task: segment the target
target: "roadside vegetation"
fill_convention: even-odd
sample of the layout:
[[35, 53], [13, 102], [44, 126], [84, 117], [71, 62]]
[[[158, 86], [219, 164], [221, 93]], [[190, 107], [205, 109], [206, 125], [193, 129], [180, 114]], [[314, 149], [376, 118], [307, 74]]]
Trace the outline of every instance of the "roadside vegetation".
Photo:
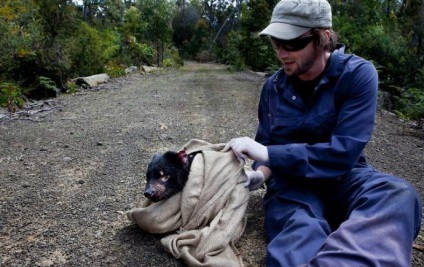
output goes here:
[[[227, 64], [234, 70], [250, 69], [256, 71], [273, 72], [280, 66], [267, 39], [259, 38], [256, 34], [267, 25], [273, 8], [279, 0], [73, 0], [5, 0], [0, 2], [0, 105], [12, 111], [21, 108], [28, 98], [51, 98], [59, 93], [74, 92], [78, 89], [70, 79], [105, 72], [111, 77], [125, 76], [125, 69], [131, 66], [153, 65], [163, 67], [179, 67], [187, 59], [203, 62], [213, 61]], [[382, 0], [356, 0], [350, 1], [330, 0], [333, 10], [333, 24], [348, 52], [357, 54], [372, 61], [379, 71], [380, 85], [384, 107], [407, 119], [424, 119], [424, 4], [422, 0], [402, 0], [398, 1]]]

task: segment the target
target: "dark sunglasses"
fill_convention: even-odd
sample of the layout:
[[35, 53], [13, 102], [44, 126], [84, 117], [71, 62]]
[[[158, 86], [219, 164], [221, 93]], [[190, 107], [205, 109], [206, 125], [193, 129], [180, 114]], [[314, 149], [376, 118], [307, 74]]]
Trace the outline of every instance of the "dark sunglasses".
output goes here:
[[281, 46], [285, 51], [289, 51], [290, 52], [302, 50], [304, 48], [314, 39], [314, 35], [308, 35], [310, 36], [300, 37], [295, 39], [289, 40], [282, 40], [271, 37], [271, 42], [275, 50], [279, 50]]

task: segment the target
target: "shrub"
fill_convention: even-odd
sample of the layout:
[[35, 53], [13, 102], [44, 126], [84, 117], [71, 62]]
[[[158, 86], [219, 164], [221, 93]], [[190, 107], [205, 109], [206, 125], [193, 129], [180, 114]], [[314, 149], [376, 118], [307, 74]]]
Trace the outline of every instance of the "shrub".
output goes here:
[[110, 62], [105, 66], [105, 70], [108, 75], [112, 78], [116, 78], [121, 77], [126, 75], [125, 68], [123, 65], [120, 65], [114, 62]]
[[26, 88], [24, 94], [30, 98], [37, 99], [37, 100], [50, 98], [55, 97], [60, 93], [60, 89], [57, 87], [56, 83], [49, 78], [50, 77], [38, 76], [35, 85], [35, 87], [32, 87]]
[[397, 98], [396, 105], [396, 110], [397, 114], [404, 118], [409, 119], [419, 119], [424, 118], [424, 92], [422, 89], [414, 88], [409, 88], [401, 93], [400, 97], [395, 97]]
[[168, 68], [172, 67], [173, 65], [173, 63], [171, 59], [164, 59], [163, 63], [163, 67]]
[[174, 48], [176, 47], [171, 47], [170, 49], [166, 49], [165, 54], [165, 58], [163, 63], [164, 67], [177, 67], [185, 65], [182, 59], [179, 54], [178, 49]]
[[127, 36], [126, 40], [122, 48], [121, 52], [121, 56], [119, 60], [122, 63], [126, 65], [131, 65], [140, 66], [144, 64], [150, 65], [154, 65], [155, 57], [156, 53], [152, 46], [146, 43], [142, 43], [138, 42], [135, 36]]
[[235, 32], [230, 32], [227, 38], [226, 43], [226, 48], [222, 50], [222, 57], [225, 63], [231, 66], [231, 69], [237, 71], [241, 70], [246, 69], [246, 65], [244, 59], [244, 58], [239, 48], [239, 44], [241, 43], [241, 36]]
[[5, 83], [0, 83], [0, 106], [5, 107], [6, 107], [11, 103], [20, 108], [22, 108], [24, 104], [24, 102], [20, 88], [16, 85], [12, 83], [8, 83], [4, 82]]
[[209, 61], [211, 57], [209, 52], [206, 50], [204, 50], [200, 52], [196, 55], [196, 58], [195, 56], [196, 61], [203, 62], [201, 63]]
[[[89, 25], [83, 22], [81, 22], [77, 32], [77, 36], [69, 40], [68, 44], [70, 52], [70, 57], [72, 60], [72, 70], [75, 75], [80, 76], [87, 76], [102, 72], [103, 72], [103, 67], [107, 61], [104, 54], [107, 49], [105, 48], [103, 39], [101, 33], [97, 30]], [[109, 51], [106, 53], [110, 54], [113, 53]]]
[[79, 91], [79, 87], [76, 83], [72, 81], [68, 81], [66, 85], [66, 93], [69, 94], [73, 94]]

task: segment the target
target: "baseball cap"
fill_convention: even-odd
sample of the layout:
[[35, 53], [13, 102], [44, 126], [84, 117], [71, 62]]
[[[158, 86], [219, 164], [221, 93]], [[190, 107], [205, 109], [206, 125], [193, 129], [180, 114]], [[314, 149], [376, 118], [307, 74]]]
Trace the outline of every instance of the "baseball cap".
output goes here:
[[270, 24], [261, 32], [260, 31], [259, 36], [269, 36], [283, 40], [289, 40], [297, 38], [312, 28], [332, 28], [332, 17], [330, 4], [325, 0], [281, 0], [275, 7], [273, 11]]

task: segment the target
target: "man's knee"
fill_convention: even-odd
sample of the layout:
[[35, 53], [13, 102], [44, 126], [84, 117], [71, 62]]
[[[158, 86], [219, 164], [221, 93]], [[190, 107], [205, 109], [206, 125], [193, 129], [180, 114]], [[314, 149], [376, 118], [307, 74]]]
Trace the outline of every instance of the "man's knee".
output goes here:
[[368, 191], [369, 193], [364, 195], [369, 201], [375, 205], [374, 212], [384, 214], [391, 217], [397, 217], [401, 220], [410, 221], [415, 237], [418, 235], [421, 224], [421, 201], [419, 195], [413, 186], [404, 179], [383, 173], [379, 173], [369, 186]]

